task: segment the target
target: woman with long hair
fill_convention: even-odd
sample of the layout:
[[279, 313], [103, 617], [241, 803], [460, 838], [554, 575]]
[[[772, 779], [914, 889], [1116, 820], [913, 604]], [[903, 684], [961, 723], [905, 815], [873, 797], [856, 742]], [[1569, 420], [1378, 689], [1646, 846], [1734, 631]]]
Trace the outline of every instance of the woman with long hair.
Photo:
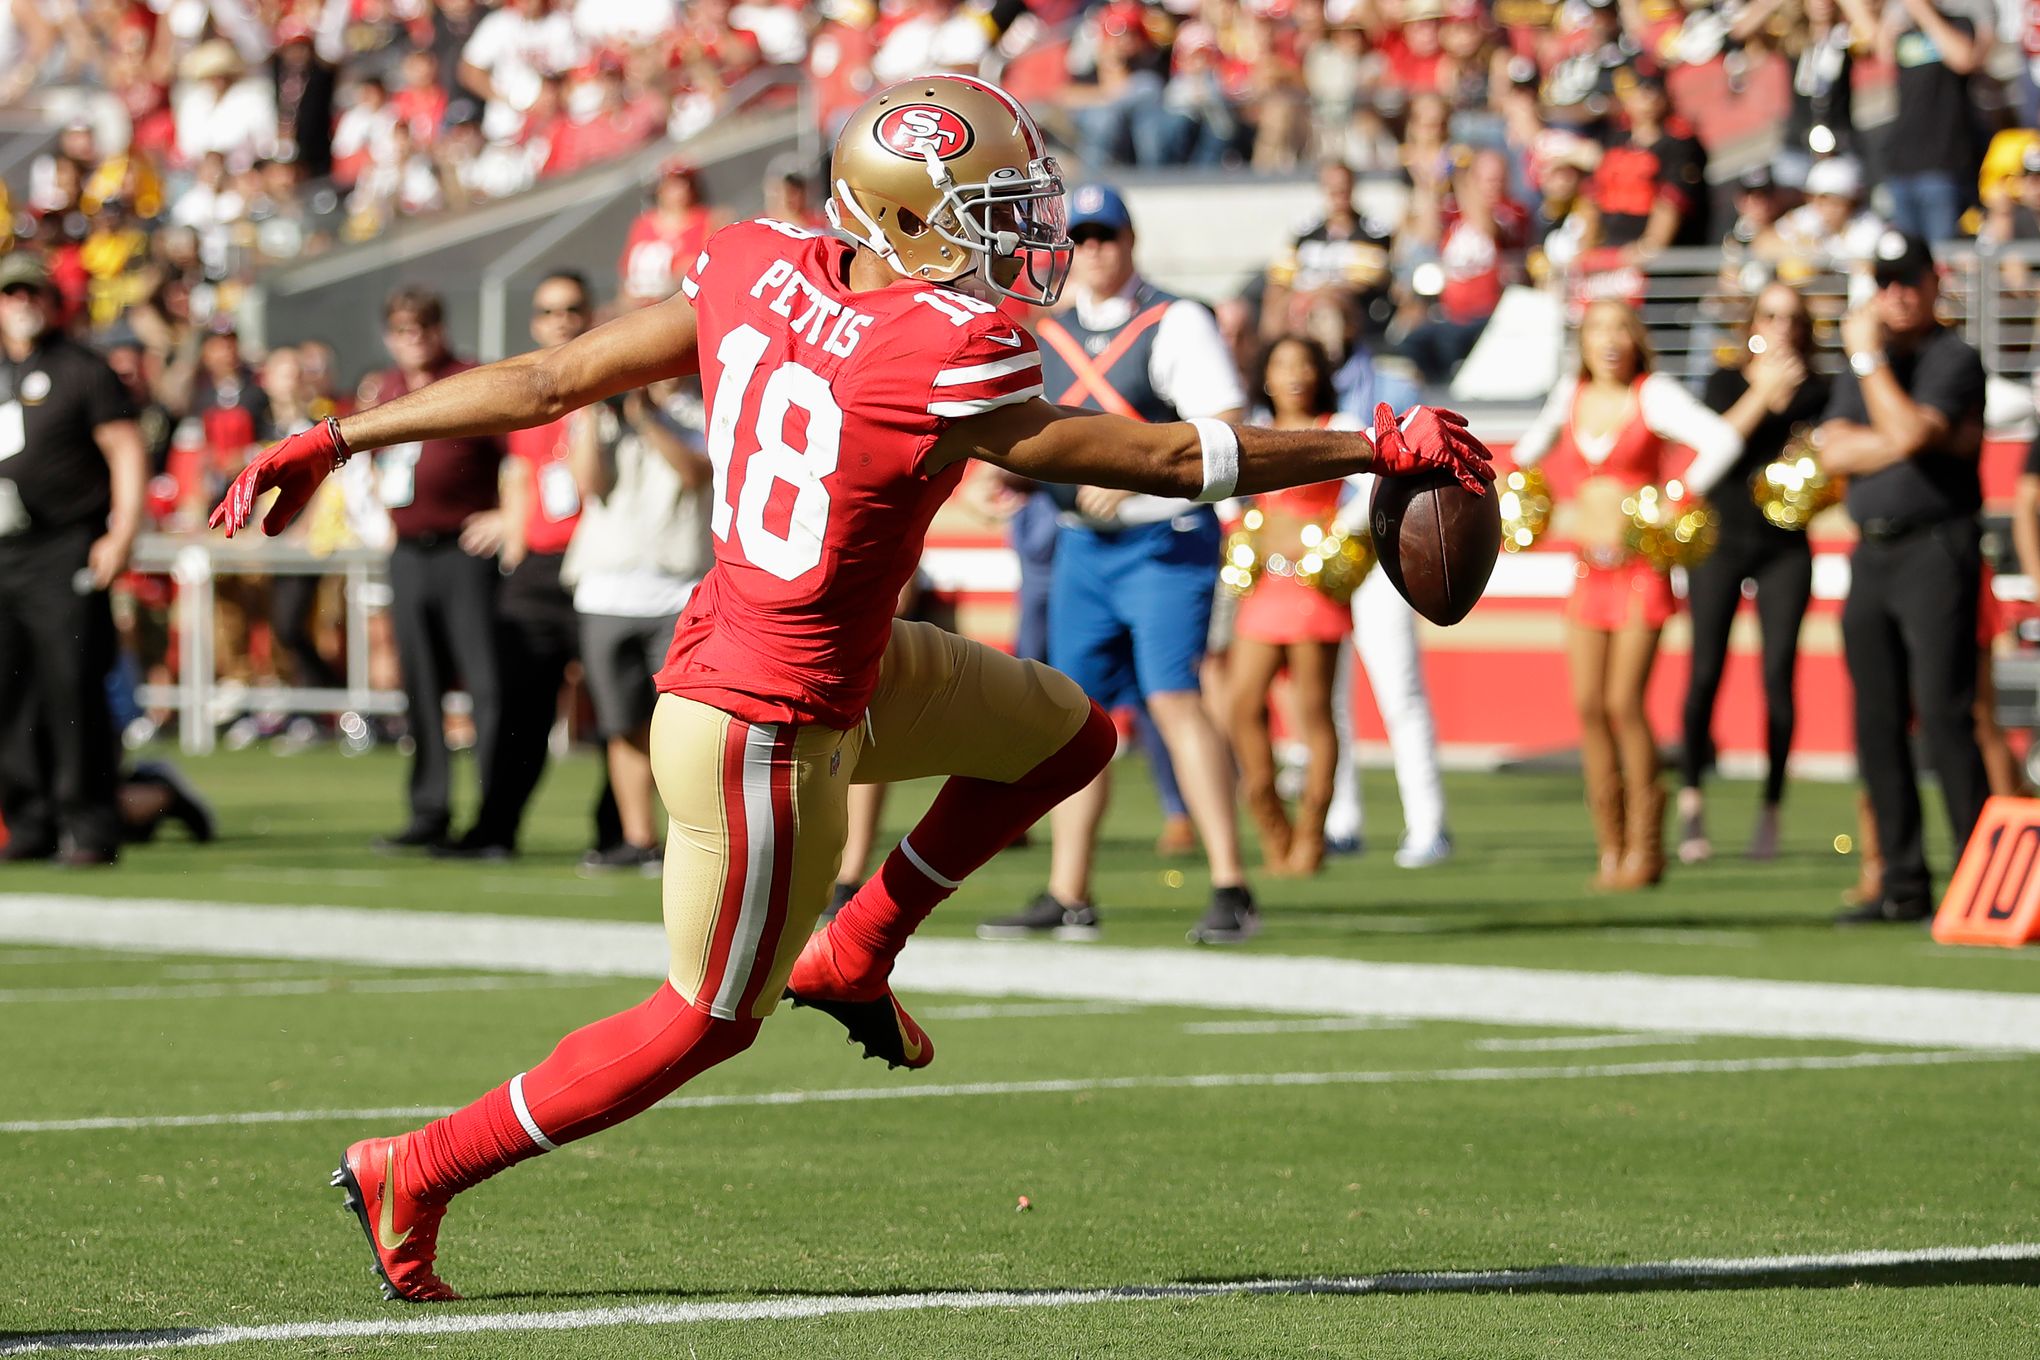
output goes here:
[[1675, 445], [1689, 446], [1696, 456], [1684, 479], [1697, 493], [1710, 490], [1742, 451], [1737, 432], [1667, 375], [1656, 373], [1648, 335], [1637, 312], [1624, 302], [1605, 300], [1589, 305], [1580, 329], [1578, 371], [1562, 380], [1513, 452], [1518, 466], [1531, 467], [1561, 449], [1583, 464], [1585, 476], [1571, 493], [1572, 535], [1581, 554], [1568, 612], [1567, 651], [1581, 733], [1582, 762], [1599, 851], [1598, 888], [1633, 889], [1656, 883], [1662, 875], [1663, 792], [1658, 780], [1658, 749], [1645, 712], [1645, 697], [1663, 626], [1678, 610], [1669, 576], [1627, 548], [1625, 500], [1668, 479], [1668, 451]]
[[1776, 854], [1779, 832], [1779, 811], [1796, 719], [1794, 692], [1799, 629], [1811, 596], [1812, 556], [1806, 533], [1771, 525], [1747, 491], [1753, 478], [1782, 454], [1797, 429], [1818, 423], [1827, 407], [1830, 382], [1811, 369], [1812, 319], [1804, 299], [1791, 285], [1774, 282], [1756, 294], [1735, 358], [1709, 375], [1703, 400], [1743, 437], [1745, 451], [1722, 480], [1723, 494], [1715, 501], [1720, 536], [1715, 551], [1688, 574], [1692, 634], [1689, 685], [1684, 708], [1678, 851], [1681, 862], [1696, 863], [1712, 855], [1704, 824], [1703, 778], [1713, 763], [1712, 723], [1734, 618], [1747, 581], [1755, 586], [1765, 698], [1767, 767], [1762, 806], [1747, 849], [1751, 859], [1768, 860]]
[[[1309, 874], [1317, 871], [1323, 854], [1325, 816], [1331, 802], [1338, 751], [1332, 697], [1339, 650], [1353, 623], [1347, 606], [1293, 574], [1269, 567], [1265, 569], [1238, 607], [1230, 655], [1230, 729], [1247, 805], [1259, 832], [1265, 865], [1277, 874]], [[1338, 414], [1329, 355], [1318, 341], [1302, 335], [1286, 335], [1267, 344], [1258, 366], [1258, 400], [1264, 421], [1276, 429], [1359, 428], [1353, 420]], [[1262, 519], [1257, 545], [1265, 564], [1274, 555], [1294, 564], [1304, 553], [1306, 528], [1330, 529], [1337, 514], [1345, 483], [1335, 479], [1254, 498]], [[1304, 787], [1293, 822], [1276, 787], [1276, 764], [1269, 729], [1269, 698], [1275, 679], [1286, 668], [1290, 678], [1292, 713], [1308, 756]]]

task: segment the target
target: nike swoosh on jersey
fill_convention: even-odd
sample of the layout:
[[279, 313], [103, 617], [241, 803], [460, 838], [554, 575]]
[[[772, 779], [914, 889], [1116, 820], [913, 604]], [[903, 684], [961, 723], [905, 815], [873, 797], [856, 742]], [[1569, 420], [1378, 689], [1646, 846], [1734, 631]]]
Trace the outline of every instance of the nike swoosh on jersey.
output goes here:
[[381, 1202], [377, 1228], [377, 1244], [385, 1251], [394, 1251], [402, 1247], [411, 1235], [410, 1227], [392, 1240], [394, 1229], [393, 1189], [395, 1182], [395, 1161], [396, 1143], [393, 1139], [386, 1151], [386, 1162], [381, 1192]]
[[1005, 346], [1017, 348], [1023, 344], [1023, 338], [1017, 334], [1004, 336], [994, 335], [987, 333], [983, 338]]

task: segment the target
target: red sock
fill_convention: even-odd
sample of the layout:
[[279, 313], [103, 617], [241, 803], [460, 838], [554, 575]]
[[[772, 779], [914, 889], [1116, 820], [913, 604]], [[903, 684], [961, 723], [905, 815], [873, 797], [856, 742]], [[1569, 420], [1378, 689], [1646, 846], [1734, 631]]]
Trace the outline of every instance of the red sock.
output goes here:
[[587, 1025], [564, 1038], [546, 1060], [462, 1109], [429, 1124], [412, 1135], [407, 1162], [411, 1193], [433, 1197], [452, 1195], [528, 1158], [596, 1132], [640, 1113], [704, 1070], [744, 1050], [757, 1034], [758, 1020], [722, 1021], [694, 1008], [667, 983], [637, 1007]]
[[828, 926], [828, 939], [842, 979], [859, 991], [883, 988], [896, 958], [922, 920], [968, 876], [1069, 796], [1086, 786], [1113, 757], [1117, 734], [1109, 717], [1094, 703], [1084, 724], [1062, 747], [1011, 784], [966, 777], [949, 778], [927, 813]]

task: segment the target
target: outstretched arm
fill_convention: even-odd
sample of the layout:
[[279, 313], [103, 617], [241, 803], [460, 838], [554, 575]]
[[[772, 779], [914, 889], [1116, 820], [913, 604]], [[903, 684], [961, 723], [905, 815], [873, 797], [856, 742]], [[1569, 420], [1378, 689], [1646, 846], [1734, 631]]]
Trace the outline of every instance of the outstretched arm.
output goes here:
[[387, 403], [340, 420], [340, 434], [349, 452], [442, 438], [503, 433], [545, 423], [598, 400], [697, 370], [695, 309], [685, 296], [676, 294], [664, 302], [620, 316], [564, 344], [524, 354], [456, 374]]
[[[1441, 468], [1476, 490], [1492, 479], [1488, 453], [1456, 414], [1418, 406], [1399, 422], [1386, 405], [1378, 406], [1374, 431], [1292, 430], [1221, 426], [1216, 422], [1145, 423], [1106, 413], [1059, 407], [1038, 399], [1006, 406], [953, 424], [936, 444], [926, 463], [931, 471], [970, 456], [1037, 480], [1110, 487], [1157, 495], [1217, 500], [1233, 495], [1249, 495], [1371, 471], [1389, 476]], [[1233, 475], [1228, 476], [1224, 431], [1231, 431]]]
[[354, 452], [410, 442], [502, 433], [548, 422], [590, 403], [662, 379], [690, 373], [698, 368], [696, 314], [690, 301], [678, 293], [663, 303], [624, 315], [567, 343], [458, 373], [345, 420], [325, 422], [277, 444], [250, 465], [234, 481], [209, 522], [231, 536], [251, 519], [257, 498], [274, 487], [280, 492], [263, 525], [265, 533], [276, 534], [302, 509], [325, 476]]

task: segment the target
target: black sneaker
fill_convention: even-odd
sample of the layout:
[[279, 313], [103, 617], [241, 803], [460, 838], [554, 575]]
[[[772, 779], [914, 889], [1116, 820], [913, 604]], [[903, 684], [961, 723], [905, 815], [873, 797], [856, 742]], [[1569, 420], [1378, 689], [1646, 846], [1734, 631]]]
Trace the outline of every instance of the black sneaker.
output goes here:
[[514, 846], [472, 830], [452, 842], [432, 846], [428, 852], [435, 859], [493, 863], [506, 862], [515, 858], [516, 852]]
[[444, 823], [420, 822], [415, 821], [401, 831], [379, 837], [373, 842], [375, 850], [381, 853], [393, 853], [424, 849], [446, 844], [447, 828]]
[[1187, 934], [1188, 942], [1206, 944], [1241, 944], [1259, 932], [1261, 922], [1252, 894], [1244, 885], [1214, 889], [1210, 906], [1203, 920]]
[[1936, 912], [1929, 903], [1899, 904], [1883, 898], [1863, 903], [1834, 917], [1833, 922], [1837, 927], [1877, 924], [1915, 924], [1930, 920]]
[[210, 843], [217, 833], [212, 809], [175, 767], [166, 763], [150, 761], [137, 763], [132, 773], [133, 780], [154, 785], [169, 791], [172, 800], [165, 812], [166, 817], [179, 823], [195, 843]]
[[855, 883], [838, 882], [833, 885], [831, 899], [818, 918], [817, 926], [825, 926], [836, 918], [838, 914], [853, 898], [860, 885]]
[[983, 922], [977, 928], [977, 937], [990, 940], [1036, 938], [1046, 935], [1059, 940], [1074, 941], [1089, 941], [1097, 939], [1100, 933], [1100, 918], [1095, 908], [1088, 903], [1070, 904], [1045, 891], [1016, 914]]
[[47, 841], [25, 839], [17, 836], [7, 841], [4, 847], [0, 847], [0, 863], [14, 863], [47, 861], [56, 858], [58, 848], [55, 844]]
[[606, 849], [590, 851], [583, 858], [576, 871], [583, 876], [596, 876], [614, 872], [635, 870], [644, 876], [653, 877], [662, 873], [663, 857], [660, 847], [641, 847], [624, 842]]

